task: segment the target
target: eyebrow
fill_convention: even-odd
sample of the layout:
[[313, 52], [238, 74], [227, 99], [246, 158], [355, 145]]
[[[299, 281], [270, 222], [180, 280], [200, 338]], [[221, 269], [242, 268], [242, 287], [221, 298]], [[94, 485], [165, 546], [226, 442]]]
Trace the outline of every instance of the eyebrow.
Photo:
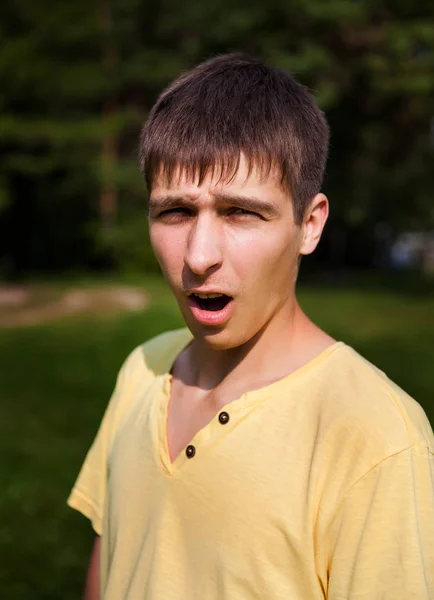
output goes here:
[[148, 204], [149, 208], [152, 209], [167, 210], [180, 205], [184, 205], [194, 203], [194, 199], [190, 199], [180, 196], [174, 196], [168, 195], [166, 196], [150, 196]]
[[[221, 192], [215, 192], [211, 195], [218, 203], [234, 205], [242, 209], [263, 214], [270, 217], [278, 214], [278, 209], [270, 202], [260, 199], [256, 197], [228, 194]], [[196, 198], [191, 198], [180, 196], [169, 195], [165, 196], [154, 196], [149, 199], [149, 209], [168, 210], [181, 205], [194, 205]]]
[[216, 192], [212, 195], [218, 202], [235, 205], [240, 208], [254, 212], [262, 213], [271, 216], [276, 215], [278, 212], [277, 208], [270, 202], [256, 197], [239, 195], [228, 194], [221, 192]]

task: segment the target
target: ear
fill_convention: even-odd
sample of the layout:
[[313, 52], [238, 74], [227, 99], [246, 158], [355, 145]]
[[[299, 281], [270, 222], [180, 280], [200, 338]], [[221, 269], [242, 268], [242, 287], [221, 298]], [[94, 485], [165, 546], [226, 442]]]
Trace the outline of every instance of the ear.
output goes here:
[[318, 244], [322, 234], [323, 229], [328, 217], [329, 211], [329, 205], [327, 197], [323, 194], [319, 193], [313, 199], [306, 213], [302, 228], [302, 240], [299, 253], [305, 255], [311, 254], [315, 249]]

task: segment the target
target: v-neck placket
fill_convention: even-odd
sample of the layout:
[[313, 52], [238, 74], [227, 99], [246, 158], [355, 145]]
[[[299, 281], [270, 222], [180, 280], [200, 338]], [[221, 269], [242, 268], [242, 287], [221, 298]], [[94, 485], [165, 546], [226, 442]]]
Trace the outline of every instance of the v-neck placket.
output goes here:
[[167, 475], [173, 475], [183, 469], [186, 464], [201, 455], [217, 442], [219, 436], [225, 436], [231, 432], [243, 418], [253, 403], [246, 392], [239, 398], [222, 407], [210, 421], [200, 429], [187, 445], [180, 452], [172, 463], [170, 456], [167, 431], [168, 415], [172, 377], [169, 373], [162, 376], [160, 392], [158, 418], [158, 455], [162, 468]]
[[[290, 382], [297, 379], [310, 371], [337, 350], [346, 345], [338, 340], [310, 361], [290, 374], [264, 387], [246, 392], [242, 396], [226, 405], [202, 428], [196, 434], [189, 443], [177, 456], [173, 462], [170, 458], [167, 429], [169, 404], [170, 400], [172, 376], [170, 371], [160, 375], [159, 393], [157, 415], [157, 433], [156, 437], [157, 445], [156, 451], [162, 468], [166, 475], [174, 475], [182, 470], [188, 462], [194, 460], [198, 455], [208, 451], [210, 447], [214, 447], [219, 438], [222, 438], [234, 430], [237, 426], [257, 405], [261, 404], [270, 398], [278, 396], [282, 393], [288, 394]], [[229, 417], [227, 421], [222, 423], [218, 417], [225, 412]]]

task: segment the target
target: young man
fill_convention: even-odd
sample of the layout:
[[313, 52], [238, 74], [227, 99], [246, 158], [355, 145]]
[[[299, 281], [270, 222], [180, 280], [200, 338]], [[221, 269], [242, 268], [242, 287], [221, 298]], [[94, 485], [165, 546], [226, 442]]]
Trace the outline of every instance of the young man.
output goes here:
[[331, 338], [307, 318], [296, 301], [295, 285], [300, 257], [315, 250], [328, 215], [328, 200], [320, 193], [328, 146], [328, 126], [313, 98], [288, 74], [238, 54], [212, 59], [180, 77], [160, 96], [142, 132], [141, 158], [150, 193], [149, 216], [151, 244], [189, 328], [165, 333], [134, 350], [120, 371], [114, 394], [68, 502], [91, 520], [97, 536], [89, 570], [86, 598], [110, 600], [376, 600], [427, 600], [434, 597], [434, 439], [423, 409], [383, 374], [344, 343]]

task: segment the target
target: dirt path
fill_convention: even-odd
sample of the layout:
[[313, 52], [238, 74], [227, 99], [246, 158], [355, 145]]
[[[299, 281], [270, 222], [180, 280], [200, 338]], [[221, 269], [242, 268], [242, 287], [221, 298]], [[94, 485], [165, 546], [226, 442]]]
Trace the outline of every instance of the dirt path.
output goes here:
[[82, 314], [98, 314], [114, 312], [143, 310], [150, 300], [147, 293], [139, 288], [124, 286], [73, 288], [62, 291], [44, 286], [0, 286], [0, 327], [17, 327], [42, 323], [56, 319]]

